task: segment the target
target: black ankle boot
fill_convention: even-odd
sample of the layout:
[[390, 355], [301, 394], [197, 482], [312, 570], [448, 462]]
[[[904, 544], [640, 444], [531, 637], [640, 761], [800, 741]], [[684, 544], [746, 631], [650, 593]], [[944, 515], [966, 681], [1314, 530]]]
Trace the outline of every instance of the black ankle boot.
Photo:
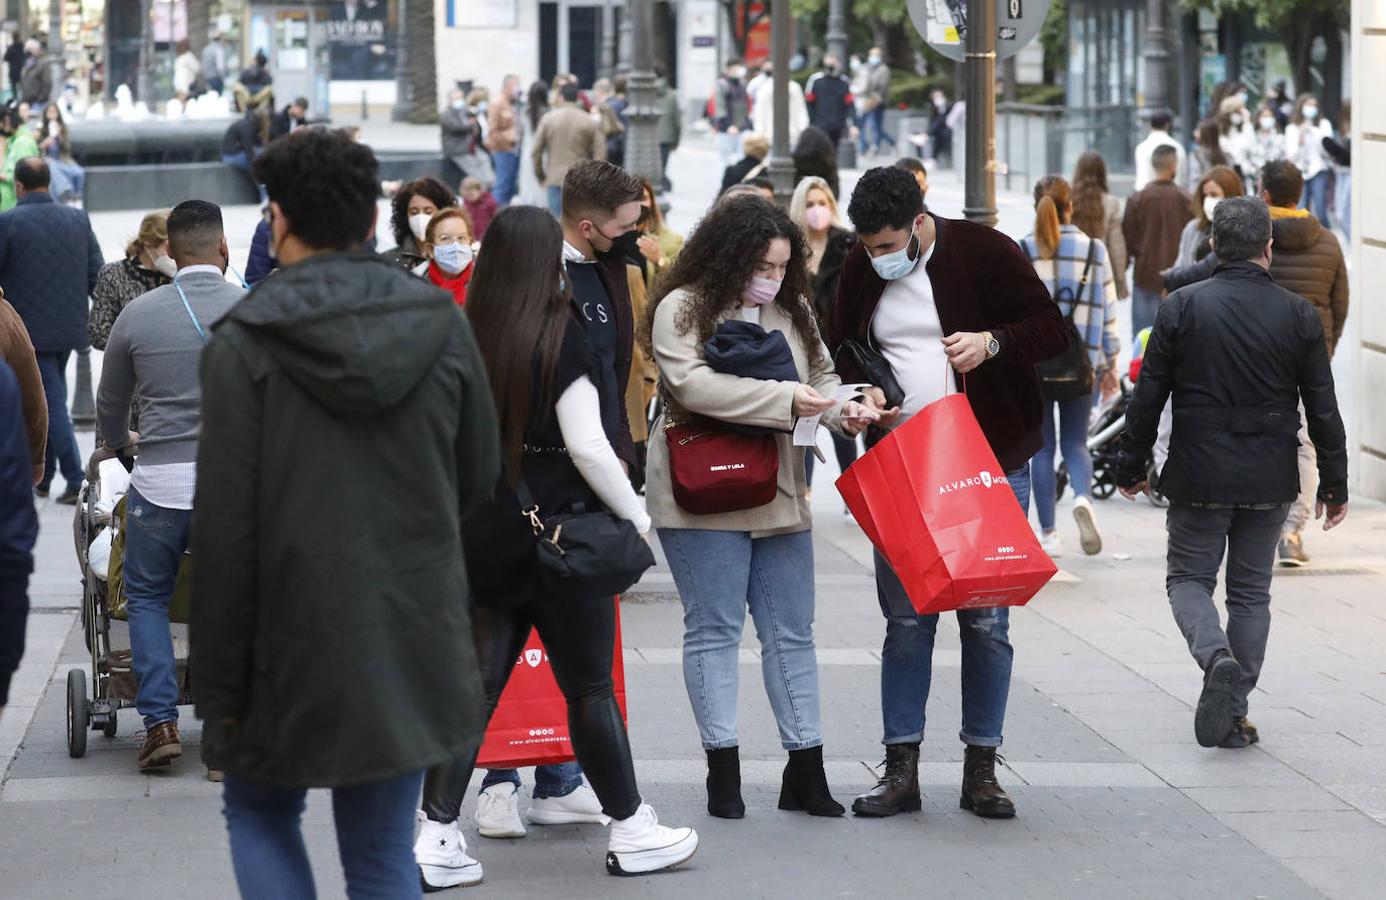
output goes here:
[[740, 792], [741, 785], [738, 747], [731, 747], [706, 751], [708, 770], [706, 784], [708, 796], [707, 806], [709, 814], [715, 817], [733, 819], [743, 818], [745, 814], [745, 805]]
[[1001, 819], [1013, 818], [1016, 813], [1014, 804], [998, 783], [995, 774], [996, 748], [967, 746], [965, 751], [964, 778], [961, 791], [960, 808], [971, 811], [979, 817]]
[[782, 788], [778, 808], [787, 811], [804, 811], [816, 816], [835, 817], [844, 815], [845, 809], [831, 797], [826, 780], [822, 758], [822, 746], [789, 752], [789, 759], [783, 774]]
[[922, 807], [917, 768], [920, 751], [920, 744], [887, 744], [883, 773], [874, 788], [856, 798], [852, 806], [854, 814], [867, 817], [887, 817], [902, 812], [919, 811]]

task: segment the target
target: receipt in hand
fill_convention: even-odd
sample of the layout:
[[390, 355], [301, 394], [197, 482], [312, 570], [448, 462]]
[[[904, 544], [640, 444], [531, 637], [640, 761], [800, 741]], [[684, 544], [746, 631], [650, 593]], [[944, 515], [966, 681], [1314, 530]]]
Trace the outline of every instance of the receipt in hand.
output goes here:
[[[812, 447], [816, 445], [816, 432], [821, 420], [821, 414], [798, 419], [793, 432], [793, 446]], [[863, 384], [843, 384], [831, 393], [830, 398], [836, 404], [840, 404], [862, 393], [863, 389], [869, 385]]]

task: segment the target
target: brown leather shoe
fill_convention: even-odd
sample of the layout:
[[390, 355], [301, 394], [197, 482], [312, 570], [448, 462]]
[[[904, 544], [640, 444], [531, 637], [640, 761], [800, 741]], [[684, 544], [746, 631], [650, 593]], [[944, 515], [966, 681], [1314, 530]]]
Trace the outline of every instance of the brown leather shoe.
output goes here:
[[175, 759], [182, 755], [182, 751], [177, 724], [173, 722], [162, 722], [147, 730], [138, 761], [138, 770], [143, 771], [168, 766]]
[[998, 783], [995, 774], [996, 748], [969, 746], [965, 749], [964, 775], [959, 808], [970, 811], [980, 817], [992, 819], [1012, 819], [1016, 813], [1014, 803]]

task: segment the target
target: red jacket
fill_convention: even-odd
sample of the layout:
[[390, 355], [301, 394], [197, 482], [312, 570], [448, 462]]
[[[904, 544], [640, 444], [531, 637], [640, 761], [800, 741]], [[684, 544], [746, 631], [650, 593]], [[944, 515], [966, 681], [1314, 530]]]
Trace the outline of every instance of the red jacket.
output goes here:
[[484, 192], [475, 202], [463, 198], [462, 202], [471, 221], [475, 240], [479, 242], [484, 240], [485, 233], [497, 212], [497, 201], [489, 190]]
[[[931, 215], [937, 230], [936, 247], [926, 266], [944, 333], [991, 331], [1000, 345], [999, 354], [966, 376], [966, 395], [1002, 467], [1009, 472], [1024, 464], [1043, 445], [1040, 427], [1043, 406], [1035, 364], [1063, 352], [1069, 340], [1066, 325], [1058, 307], [1025, 254], [1011, 238], [988, 226]], [[826, 341], [845, 383], [867, 381], [837, 350], [844, 339], [865, 342], [886, 282], [876, 274], [860, 242], [848, 254], [831, 314], [828, 318]], [[954, 373], [960, 391], [964, 381]]]

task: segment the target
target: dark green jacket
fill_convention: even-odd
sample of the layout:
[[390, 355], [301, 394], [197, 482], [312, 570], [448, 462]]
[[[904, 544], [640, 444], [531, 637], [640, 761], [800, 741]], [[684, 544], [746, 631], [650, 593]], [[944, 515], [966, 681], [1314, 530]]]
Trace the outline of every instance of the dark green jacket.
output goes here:
[[218, 324], [201, 362], [203, 401], [192, 545], [195, 556], [191, 634], [192, 681], [196, 712], [205, 722], [203, 745], [206, 764], [248, 779], [284, 786], [341, 786], [385, 779], [427, 767], [466, 752], [480, 741], [486, 722], [471, 629], [460, 523], [494, 485], [499, 474], [499, 444], [492, 398], [470, 327], [450, 296], [369, 253], [320, 256], [283, 269], [261, 283]]

